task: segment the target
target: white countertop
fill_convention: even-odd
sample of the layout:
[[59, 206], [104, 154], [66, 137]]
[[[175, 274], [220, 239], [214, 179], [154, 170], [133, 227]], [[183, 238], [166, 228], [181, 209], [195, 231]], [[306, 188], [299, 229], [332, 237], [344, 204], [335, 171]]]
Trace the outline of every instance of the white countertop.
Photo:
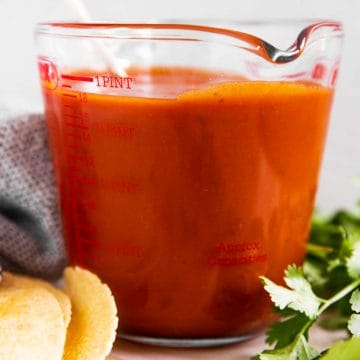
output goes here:
[[[235, 345], [214, 348], [202, 349], [184, 349], [164, 348], [148, 346], [132, 343], [122, 340], [118, 340], [115, 345], [113, 351], [107, 360], [142, 360], [146, 359], [163, 360], [192, 360], [205, 359], [209, 360], [213, 359], [220, 360], [247, 360], [260, 352], [266, 347], [264, 340], [265, 336], [260, 336], [251, 340]], [[335, 341], [344, 337], [344, 332], [328, 332], [316, 327], [310, 332], [310, 341], [313, 346], [319, 350], [327, 348]]]

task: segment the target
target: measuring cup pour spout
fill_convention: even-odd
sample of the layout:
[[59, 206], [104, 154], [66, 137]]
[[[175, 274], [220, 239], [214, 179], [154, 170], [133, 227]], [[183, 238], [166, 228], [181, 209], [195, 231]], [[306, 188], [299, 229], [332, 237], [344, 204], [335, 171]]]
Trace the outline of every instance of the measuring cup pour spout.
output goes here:
[[[218, 48], [222, 55], [222, 67], [225, 71], [229, 68], [233, 70], [236, 64], [237, 72], [246, 79], [264, 81], [311, 81], [327, 87], [333, 87], [336, 79], [343, 37], [343, 28], [341, 22], [331, 21], [313, 21], [295, 20], [297, 21], [269, 22], [254, 22], [212, 27], [185, 25], [175, 25], [185, 33], [196, 36], [197, 40], [210, 43], [214, 48]], [[294, 42], [292, 34], [296, 34]], [[293, 44], [286, 48], [289, 43]]]
[[263, 40], [262, 44], [266, 52], [268, 59], [275, 63], [286, 63], [294, 60], [298, 58], [302, 54], [306, 47], [310, 47], [314, 42], [319, 41], [324, 41], [330, 37], [335, 37], [343, 38], [343, 33], [342, 26], [340, 23], [332, 21], [324, 21], [312, 24], [304, 28], [298, 35], [295, 41], [288, 49], [284, 50], [279, 49], [267, 42]]
[[[340, 47], [343, 36], [343, 28], [341, 23], [336, 21], [323, 21], [295, 20], [290, 22], [283, 21], [278, 24], [275, 22], [253, 22], [225, 25], [222, 24], [210, 26], [204, 25], [180, 24], [150, 24], [142, 25], [136, 24], [128, 25], [133, 29], [145, 29], [150, 30], [151, 38], [156, 40], [158, 31], [171, 30], [172, 31], [173, 40], [202, 41], [207, 42], [227, 44], [252, 52], [273, 63], [279, 64], [293, 61], [300, 57], [306, 48], [310, 47], [316, 42], [323, 42], [338, 38], [338, 44]], [[273, 44], [262, 36], [255, 36], [259, 27], [263, 30], [260, 34], [268, 36], [268, 29], [271, 32], [275, 29], [280, 32], [275, 34], [275, 39], [286, 37], [295, 29], [301, 29], [292, 45], [285, 49], [281, 49]]]

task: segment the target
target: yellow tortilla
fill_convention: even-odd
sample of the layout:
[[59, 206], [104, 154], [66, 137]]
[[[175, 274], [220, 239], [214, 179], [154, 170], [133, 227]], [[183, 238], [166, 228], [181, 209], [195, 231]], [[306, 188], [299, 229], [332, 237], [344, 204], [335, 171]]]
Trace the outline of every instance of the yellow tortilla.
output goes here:
[[3, 280], [0, 286], [0, 360], [61, 360], [63, 355], [64, 346], [66, 335], [66, 328], [64, 323], [62, 310], [57, 300], [51, 292], [41, 287], [33, 287], [23, 286], [17, 277], [4, 274]]
[[[65, 328], [67, 328], [70, 322], [71, 318], [71, 303], [69, 298], [62, 290], [58, 289], [51, 284], [45, 281], [24, 276], [16, 275], [9, 273], [4, 273], [5, 284], [13, 284], [18, 287], [27, 288], [38, 287], [43, 288], [49, 291], [57, 300], [61, 308], [63, 313], [63, 317], [65, 325]], [[4, 284], [0, 282], [0, 290]]]
[[111, 352], [112, 346], [116, 337], [116, 331], [118, 322], [115, 301], [108, 286], [102, 283], [98, 277], [90, 272], [78, 267], [73, 268], [67, 268], [64, 273], [65, 283], [65, 291], [70, 298], [72, 305], [72, 317], [68, 329], [63, 360], [103, 360]]

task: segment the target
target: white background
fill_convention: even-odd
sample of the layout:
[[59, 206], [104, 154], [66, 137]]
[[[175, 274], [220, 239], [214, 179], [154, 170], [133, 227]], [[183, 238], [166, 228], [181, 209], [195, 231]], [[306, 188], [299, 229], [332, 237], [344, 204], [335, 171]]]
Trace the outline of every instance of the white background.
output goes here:
[[[331, 124], [326, 150], [317, 202], [320, 208], [328, 210], [338, 206], [352, 206], [359, 196], [360, 188], [355, 185], [355, 178], [360, 175], [360, 165], [358, 160], [360, 152], [360, 130], [359, 117], [360, 95], [360, 0], [217, 0], [145, 0], [141, 1], [131, 0], [84, 0], [92, 16], [96, 20], [123, 22], [139, 22], [162, 18], [219, 18], [237, 20], [247, 19], [308, 18], [329, 18], [343, 21], [346, 33], [346, 40], [337, 92], [333, 108]], [[33, 28], [38, 21], [76, 20], [76, 16], [69, 8], [63, 0], [0, 0], [0, 108], [4, 106], [17, 110], [38, 111], [42, 109], [40, 93], [37, 78], [33, 37]]]

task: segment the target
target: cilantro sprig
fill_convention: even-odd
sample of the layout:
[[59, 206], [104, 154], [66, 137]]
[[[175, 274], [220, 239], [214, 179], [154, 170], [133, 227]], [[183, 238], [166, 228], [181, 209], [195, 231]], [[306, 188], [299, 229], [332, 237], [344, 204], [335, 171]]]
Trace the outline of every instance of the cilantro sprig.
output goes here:
[[[360, 206], [355, 212], [339, 211], [327, 218], [314, 215], [307, 255], [303, 268], [291, 265], [286, 269], [284, 279], [286, 286], [278, 285], [266, 277], [261, 277], [265, 289], [269, 294], [274, 306], [275, 311], [279, 314], [280, 320], [272, 325], [268, 329], [266, 341], [274, 349], [264, 351], [255, 358], [262, 360], [311, 360], [315, 359], [336, 360], [343, 360], [360, 359]], [[320, 353], [309, 344], [308, 330], [316, 323], [328, 329], [346, 329], [349, 334], [349, 339], [335, 344], [329, 349]]]

